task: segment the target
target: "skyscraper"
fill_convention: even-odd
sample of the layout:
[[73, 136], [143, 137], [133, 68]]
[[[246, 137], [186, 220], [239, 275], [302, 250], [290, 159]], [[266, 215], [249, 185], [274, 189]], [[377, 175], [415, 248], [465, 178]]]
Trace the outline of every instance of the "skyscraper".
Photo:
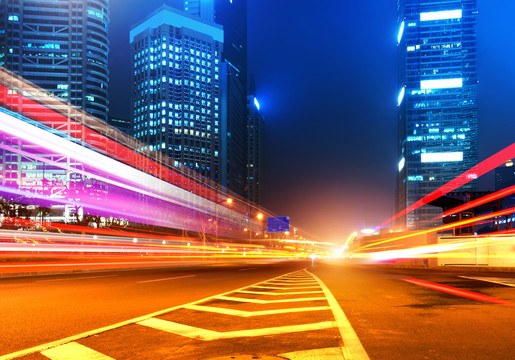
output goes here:
[[[397, 40], [400, 56], [400, 89], [398, 97], [399, 152], [397, 192], [397, 210], [401, 211], [426, 195], [477, 164], [478, 155], [477, 64], [476, 30], [477, 26], [477, 0], [398, 0], [398, 33]], [[407, 229], [426, 228], [435, 224], [434, 217], [440, 210], [427, 205], [402, 218], [397, 227]], [[476, 190], [473, 182], [461, 187], [461, 191]]]
[[223, 93], [222, 118], [223, 127], [222, 136], [222, 145], [221, 182], [223, 186], [240, 195], [244, 195], [246, 172], [247, 109], [246, 105], [247, 97], [247, 0], [180, 0], [179, 7], [183, 6], [185, 11], [191, 14], [207, 20], [213, 20], [218, 24], [222, 25], [224, 30], [224, 45], [222, 55], [222, 89]]
[[[259, 205], [263, 204], [263, 197], [264, 191], [263, 187], [264, 173], [264, 121], [263, 116], [260, 111], [260, 105], [257, 98], [253, 95], [249, 95], [247, 103], [248, 113], [247, 138], [248, 145], [247, 162], [247, 182], [246, 186], [247, 190], [247, 197], [250, 202]], [[255, 91], [249, 91], [252, 93]]]
[[32, 0], [7, 0], [0, 2], [0, 51], [0, 65], [10, 70], [64, 100], [103, 120], [107, 120], [108, 106], [108, 62], [109, 42], [107, 36], [109, 17], [109, 0], [103, 0]]
[[163, 6], [157, 10], [132, 28], [130, 35], [132, 62], [132, 116], [134, 137], [145, 143], [148, 149], [162, 152], [173, 159], [173, 165], [201, 180], [212, 180], [219, 182], [220, 163], [221, 103], [221, 57], [223, 42], [223, 31], [221, 26], [168, 6]]

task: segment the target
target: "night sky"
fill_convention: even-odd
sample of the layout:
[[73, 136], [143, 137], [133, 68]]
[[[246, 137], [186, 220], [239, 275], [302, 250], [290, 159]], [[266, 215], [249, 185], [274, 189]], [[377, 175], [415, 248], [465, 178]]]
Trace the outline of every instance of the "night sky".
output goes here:
[[[399, 89], [396, 40], [398, 31], [396, 19], [396, 0], [353, 1], [345, 0], [248, 0], [248, 71], [255, 75], [257, 93], [266, 122], [266, 149], [265, 206], [280, 216], [292, 216], [292, 222], [320, 239], [342, 242], [352, 231], [376, 225], [394, 214], [395, 179], [398, 160], [396, 102]], [[479, 151], [481, 160], [515, 141], [515, 126], [515, 0], [478, 0], [479, 14], [478, 34], [479, 90]], [[130, 78], [129, 27], [168, 1], [160, 0], [111, 0], [110, 36], [111, 40], [110, 71], [111, 115], [130, 118]], [[483, 191], [493, 188], [492, 175], [480, 182]]]

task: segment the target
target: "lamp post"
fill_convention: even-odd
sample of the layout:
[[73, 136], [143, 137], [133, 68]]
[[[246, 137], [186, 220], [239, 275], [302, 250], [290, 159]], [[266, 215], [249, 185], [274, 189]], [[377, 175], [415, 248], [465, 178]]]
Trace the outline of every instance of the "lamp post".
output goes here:
[[217, 241], [218, 239], [218, 225], [219, 221], [218, 210], [218, 205], [225, 203], [229, 205], [233, 202], [232, 198], [227, 198], [227, 199], [217, 202], [215, 206], [215, 222], [216, 220], [215, 229], [215, 235]]

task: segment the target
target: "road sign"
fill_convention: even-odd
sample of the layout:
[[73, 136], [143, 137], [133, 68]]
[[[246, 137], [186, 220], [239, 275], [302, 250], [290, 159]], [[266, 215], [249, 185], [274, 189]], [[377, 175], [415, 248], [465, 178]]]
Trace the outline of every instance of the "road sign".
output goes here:
[[268, 217], [267, 220], [267, 232], [271, 233], [276, 232], [289, 232], [290, 230], [290, 217]]

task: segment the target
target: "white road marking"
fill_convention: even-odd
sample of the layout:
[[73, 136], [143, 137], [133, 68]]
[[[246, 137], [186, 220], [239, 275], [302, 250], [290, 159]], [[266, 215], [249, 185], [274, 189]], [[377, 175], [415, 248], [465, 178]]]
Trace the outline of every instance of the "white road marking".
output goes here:
[[289, 360], [346, 360], [343, 353], [342, 348], [337, 347], [333, 348], [325, 348], [309, 350], [293, 352], [281, 354], [277, 356], [283, 357]]
[[238, 269], [238, 271], [244, 271], [256, 269], [257, 268], [254, 267], [250, 268]]
[[218, 297], [233, 293], [236, 291], [252, 287], [264, 283], [260, 282], [254, 284], [245, 286], [238, 289], [228, 291], [224, 293], [197, 300], [189, 303], [176, 306], [162, 310], [149, 314], [128, 320], [104, 327], [89, 331], [65, 338], [18, 351], [16, 352], [0, 356], [0, 360], [9, 360], [34, 353], [43, 351], [55, 347], [105, 332], [142, 321], [174, 311], [185, 307], [189, 305], [194, 305], [214, 300]]
[[70, 343], [52, 348], [41, 352], [41, 354], [53, 360], [114, 360], [114, 359], [80, 344], [75, 342], [70, 342]]
[[312, 284], [317, 282], [314, 280], [305, 279], [295, 280], [284, 280], [280, 278], [275, 280], [274, 281], [274, 282], [278, 283], [291, 284], [306, 283], [310, 283]]
[[346, 360], [370, 360], [358, 337], [336, 299], [324, 283], [316, 276], [308, 271], [305, 271], [309, 274], [317, 281], [323, 290], [336, 321], [345, 347], [342, 348]]
[[99, 278], [103, 278], [120, 276], [115, 274], [116, 275], [93, 276], [85, 277], [78, 277], [62, 278], [56, 279], [40, 280], [34, 281], [37, 282], [50, 282], [57, 281], [76, 280], [88, 279]]
[[328, 321], [316, 323], [295, 325], [256, 329], [221, 332], [213, 331], [177, 323], [155, 318], [154, 318], [138, 322], [138, 324], [182, 336], [209, 341], [211, 340], [226, 339], [241, 337], [252, 337], [281, 334], [294, 332], [298, 332], [316, 330], [327, 329], [336, 327], [336, 323], [332, 321]]
[[463, 278], [482, 281], [494, 283], [507, 286], [514, 287], [515, 287], [515, 278], [509, 278], [489, 277], [473, 277], [461, 276], [459, 277]]
[[318, 284], [315, 282], [303, 282], [293, 283], [289, 283], [274, 281], [271, 281], [267, 282], [262, 283], [268, 285], [283, 286], [285, 287], [290, 286], [315, 286]]
[[268, 300], [254, 299], [248, 298], [244, 298], [228, 296], [219, 296], [215, 298], [221, 300], [226, 300], [238, 302], [242, 302], [262, 304], [276, 303], [293, 302], [313, 301], [322, 300], [326, 300], [326, 298], [324, 297], [299, 298], [290, 299]]
[[164, 281], [177, 279], [188, 278], [198, 276], [196, 275], [186, 275], [188, 276], [183, 276], [167, 278], [155, 279], [153, 280], [139, 281], [136, 283], [146, 283], [153, 282]]
[[248, 317], [280, 314], [289, 313], [315, 311], [330, 310], [330, 306], [310, 307], [291, 308], [271, 310], [257, 311], [247, 311], [231, 309], [209, 306], [195, 305], [191, 305], [184, 308], [188, 309], [200, 311], [217, 313], [236, 316], [244, 317]]
[[292, 295], [309, 294], [318, 293], [322, 293], [324, 292], [320, 290], [318, 291], [308, 291], [294, 292], [290, 292], [278, 293], [274, 292], [258, 291], [253, 291], [241, 290], [237, 292], [240, 293], [252, 294], [261, 295], [270, 295], [274, 296], [283, 295]]
[[295, 287], [289, 286], [285, 287], [271, 286], [266, 286], [254, 285], [256, 286], [252, 286], [252, 288], [275, 289], [280, 290], [287, 290], [300, 289], [304, 289], [321, 288], [317, 285], [309, 286], [298, 286], [300, 287], [294, 286]]

